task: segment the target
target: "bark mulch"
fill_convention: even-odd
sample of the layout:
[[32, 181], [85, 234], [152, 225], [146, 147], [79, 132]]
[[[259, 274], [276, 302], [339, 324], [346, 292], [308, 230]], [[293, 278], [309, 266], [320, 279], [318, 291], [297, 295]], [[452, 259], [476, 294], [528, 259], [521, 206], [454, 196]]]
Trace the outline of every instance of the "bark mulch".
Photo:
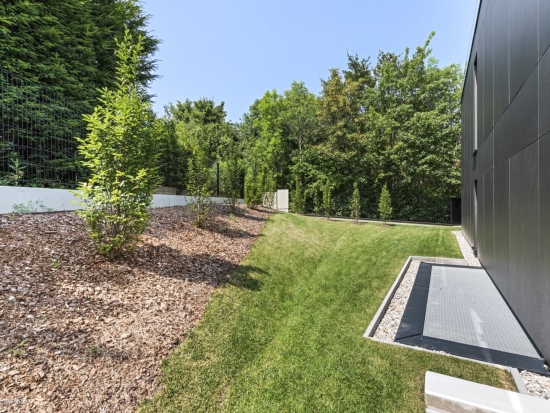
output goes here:
[[0, 216], [0, 411], [44, 411], [101, 412], [134, 411], [143, 399], [151, 397], [159, 385], [161, 361], [199, 321], [215, 289], [226, 281], [235, 268], [250, 251], [269, 214], [266, 210], [252, 210], [242, 207], [235, 220], [231, 220], [225, 206], [216, 206], [213, 218], [206, 229], [195, 229], [186, 206], [153, 210], [150, 225], [138, 248], [121, 259], [111, 262], [96, 254], [81, 219], [75, 213], [64, 213]]

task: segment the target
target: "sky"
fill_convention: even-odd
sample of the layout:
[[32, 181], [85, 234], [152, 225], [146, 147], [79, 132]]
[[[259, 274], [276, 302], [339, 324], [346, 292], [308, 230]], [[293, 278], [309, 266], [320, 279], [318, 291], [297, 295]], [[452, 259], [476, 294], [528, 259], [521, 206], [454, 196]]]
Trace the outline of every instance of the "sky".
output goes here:
[[401, 54], [407, 46], [412, 50], [425, 42], [430, 32], [435, 31], [436, 35], [431, 44], [433, 55], [443, 67], [455, 62], [463, 67], [467, 61], [479, 0], [342, 0], [336, 1], [314, 0], [224, 0], [198, 1], [176, 0], [143, 0], [144, 11], [150, 15], [149, 31], [162, 41], [155, 58], [159, 60], [157, 73], [160, 77], [151, 85], [151, 93], [155, 95], [154, 110], [161, 115], [165, 105], [171, 102], [209, 98], [217, 103], [224, 101], [229, 121], [237, 122], [253, 103], [267, 91], [275, 89], [279, 92], [289, 89], [292, 81], [303, 81], [310, 91], [317, 94], [321, 89], [321, 79], [326, 79], [331, 68], [346, 69], [348, 54], [370, 59], [375, 64], [379, 51]]

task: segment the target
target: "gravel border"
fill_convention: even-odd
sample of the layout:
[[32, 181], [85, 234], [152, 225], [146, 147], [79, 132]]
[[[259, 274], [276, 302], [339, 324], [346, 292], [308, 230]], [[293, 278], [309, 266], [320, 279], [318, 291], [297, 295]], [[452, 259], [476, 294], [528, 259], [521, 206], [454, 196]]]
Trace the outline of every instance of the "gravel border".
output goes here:
[[[406, 307], [421, 260], [412, 260], [409, 267], [396, 291], [384, 316], [373, 336], [376, 339], [393, 342]], [[550, 378], [527, 371], [521, 371], [520, 375], [529, 394], [533, 396], [545, 399], [550, 400]], [[463, 255], [469, 266], [481, 267], [481, 263], [474, 254], [472, 249], [467, 241], [461, 231], [453, 231]]]

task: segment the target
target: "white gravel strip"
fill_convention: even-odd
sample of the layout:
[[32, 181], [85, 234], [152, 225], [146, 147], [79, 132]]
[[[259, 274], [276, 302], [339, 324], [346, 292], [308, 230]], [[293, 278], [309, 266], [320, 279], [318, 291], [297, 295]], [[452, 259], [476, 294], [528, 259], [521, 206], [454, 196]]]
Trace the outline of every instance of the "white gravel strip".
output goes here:
[[404, 276], [383, 318], [375, 332], [374, 337], [380, 339], [393, 342], [397, 331], [412, 289], [416, 276], [419, 267], [420, 261], [416, 260], [412, 260], [407, 271]]
[[[387, 341], [393, 342], [406, 307], [418, 270], [421, 261], [413, 260], [410, 265], [399, 286], [383, 318], [374, 334], [375, 338]], [[542, 376], [531, 372], [523, 371], [519, 373], [530, 395], [550, 400], [550, 377]], [[453, 231], [456, 237], [460, 248], [469, 266], [481, 266], [480, 262], [474, 255], [472, 250], [461, 231]]]
[[467, 261], [469, 266], [481, 266], [480, 261], [475, 256], [471, 247], [465, 238], [461, 231], [452, 231], [457, 239], [460, 248], [464, 257]]
[[550, 377], [543, 376], [530, 372], [526, 371], [522, 371], [520, 374], [527, 389], [530, 395], [545, 399], [550, 400]]

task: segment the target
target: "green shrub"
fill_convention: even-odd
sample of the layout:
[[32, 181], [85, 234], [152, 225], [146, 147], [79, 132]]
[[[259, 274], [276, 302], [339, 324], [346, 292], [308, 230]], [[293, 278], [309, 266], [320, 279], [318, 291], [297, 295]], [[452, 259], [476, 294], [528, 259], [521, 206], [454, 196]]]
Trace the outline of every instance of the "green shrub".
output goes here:
[[361, 205], [360, 198], [360, 193], [359, 191], [357, 182], [354, 182], [354, 190], [351, 199], [350, 207], [351, 213], [351, 217], [356, 221], [354, 222], [358, 223], [360, 216]]
[[379, 207], [380, 219], [386, 224], [391, 218], [392, 212], [391, 199], [390, 194], [387, 188], [386, 184], [382, 189], [379, 203]]
[[120, 255], [126, 250], [133, 248], [139, 241], [140, 235], [145, 231], [149, 218], [148, 210], [159, 181], [156, 165], [157, 159], [157, 134], [153, 133], [154, 115], [145, 90], [138, 80], [138, 69], [144, 52], [143, 41], [141, 37], [135, 43], [127, 30], [123, 42], [117, 42], [118, 47], [117, 52], [118, 64], [114, 90], [103, 89], [99, 104], [91, 115], [84, 115], [88, 132], [87, 138], [79, 139], [79, 151], [84, 157], [83, 163], [90, 171], [89, 181], [79, 184], [80, 193], [85, 209], [78, 212], [86, 223], [92, 238], [97, 244], [98, 252], [112, 259]]
[[296, 188], [294, 193], [292, 197], [292, 211], [298, 214], [303, 214], [305, 211], [305, 195], [303, 190], [302, 185], [299, 179], [296, 179]]
[[324, 212], [328, 220], [331, 217], [333, 208], [332, 193], [332, 187], [330, 182], [327, 178], [324, 188], [323, 193], [323, 208]]
[[190, 208], [194, 216], [194, 222], [196, 227], [203, 227], [209, 219], [212, 207], [212, 199], [211, 201], [212, 192], [210, 180], [210, 175], [208, 167], [208, 158], [206, 154], [203, 150], [197, 149], [195, 153], [188, 159], [188, 177], [187, 188], [188, 194], [191, 198]]

